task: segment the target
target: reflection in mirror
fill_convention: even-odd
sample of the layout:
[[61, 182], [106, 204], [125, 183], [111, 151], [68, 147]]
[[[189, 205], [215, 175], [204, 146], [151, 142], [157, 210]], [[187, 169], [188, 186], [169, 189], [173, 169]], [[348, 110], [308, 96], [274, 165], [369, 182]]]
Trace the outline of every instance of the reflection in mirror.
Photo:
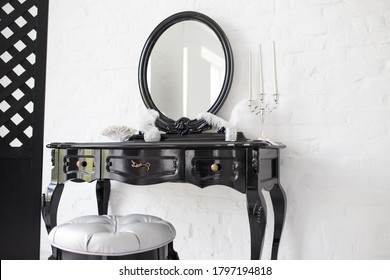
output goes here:
[[221, 91], [225, 77], [225, 68], [226, 66], [224, 50], [221, 42], [213, 30], [203, 23], [189, 20], [176, 23], [163, 32], [155, 44], [150, 56], [147, 67], [147, 83], [150, 94], [157, 108], [164, 114], [176, 120], [184, 116], [193, 119], [201, 112], [207, 111], [216, 101]]

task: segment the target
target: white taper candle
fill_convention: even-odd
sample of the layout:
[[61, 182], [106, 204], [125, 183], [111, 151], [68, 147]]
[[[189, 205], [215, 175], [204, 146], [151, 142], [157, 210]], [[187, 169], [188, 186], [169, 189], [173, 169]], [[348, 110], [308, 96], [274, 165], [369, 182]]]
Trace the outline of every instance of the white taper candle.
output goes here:
[[259, 84], [260, 94], [264, 94], [264, 88], [263, 71], [262, 55], [262, 51], [261, 44], [259, 44], [259, 73], [260, 71]]
[[274, 85], [274, 94], [278, 94], [277, 75], [276, 64], [276, 56], [275, 45], [275, 41], [273, 41], [273, 63]]

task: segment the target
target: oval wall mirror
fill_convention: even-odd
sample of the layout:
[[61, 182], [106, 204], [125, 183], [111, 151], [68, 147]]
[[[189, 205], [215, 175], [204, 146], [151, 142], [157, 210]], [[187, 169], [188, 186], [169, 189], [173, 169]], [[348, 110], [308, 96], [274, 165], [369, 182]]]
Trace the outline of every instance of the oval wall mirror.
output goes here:
[[155, 122], [159, 129], [168, 133], [183, 134], [198, 133], [210, 127], [204, 122], [196, 120], [198, 114], [206, 111], [216, 114], [225, 100], [230, 89], [233, 77], [233, 56], [229, 42], [225, 34], [218, 24], [210, 18], [198, 12], [182, 12], [167, 18], [156, 27], [146, 42], [141, 55], [139, 65], [139, 86], [144, 103], [148, 108], [157, 110], [160, 114], [160, 118]]

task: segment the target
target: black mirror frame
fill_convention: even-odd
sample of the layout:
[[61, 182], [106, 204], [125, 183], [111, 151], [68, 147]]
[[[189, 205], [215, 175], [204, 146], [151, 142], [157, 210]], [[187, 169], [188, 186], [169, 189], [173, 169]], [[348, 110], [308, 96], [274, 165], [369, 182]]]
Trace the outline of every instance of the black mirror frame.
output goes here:
[[205, 121], [183, 117], [175, 121], [161, 113], [152, 100], [148, 87], [147, 80], [147, 69], [149, 58], [155, 44], [161, 35], [171, 26], [179, 22], [187, 20], [195, 20], [203, 23], [213, 30], [221, 42], [225, 56], [226, 65], [225, 70], [225, 78], [219, 95], [216, 101], [210, 108], [208, 112], [216, 114], [223, 104], [227, 97], [233, 80], [233, 55], [231, 47], [226, 35], [219, 25], [212, 19], [205, 15], [198, 12], [188, 11], [184, 11], [173, 15], [167, 18], [158, 25], [149, 36], [145, 44], [140, 57], [138, 72], [138, 77], [139, 87], [143, 101], [148, 109], [153, 109], [159, 112], [160, 116], [156, 121], [156, 126], [161, 130], [170, 134], [180, 134], [182, 135], [196, 133], [200, 133], [205, 130], [210, 129], [210, 127]]

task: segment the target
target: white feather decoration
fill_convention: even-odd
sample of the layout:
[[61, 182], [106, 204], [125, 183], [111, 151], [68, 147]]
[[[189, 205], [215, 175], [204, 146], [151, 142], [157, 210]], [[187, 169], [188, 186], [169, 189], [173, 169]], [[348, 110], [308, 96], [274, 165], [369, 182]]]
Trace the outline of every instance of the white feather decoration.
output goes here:
[[144, 124], [142, 129], [141, 130], [142, 134], [143, 133], [145, 143], [146, 142], [156, 142], [160, 141], [161, 137], [161, 133], [155, 125], [155, 122], [159, 116], [159, 114], [156, 110], [152, 109], [148, 109], [143, 119], [144, 120]]
[[236, 141], [237, 137], [237, 131], [235, 127], [225, 120], [211, 113], [207, 112], [204, 112], [199, 114], [197, 118], [198, 120], [202, 120], [202, 119], [212, 127], [215, 128], [220, 129], [224, 127], [225, 129], [225, 141]]
[[144, 140], [146, 142], [156, 142], [160, 141], [161, 137], [161, 133], [158, 129], [157, 127], [152, 127], [147, 130], [143, 132]]

